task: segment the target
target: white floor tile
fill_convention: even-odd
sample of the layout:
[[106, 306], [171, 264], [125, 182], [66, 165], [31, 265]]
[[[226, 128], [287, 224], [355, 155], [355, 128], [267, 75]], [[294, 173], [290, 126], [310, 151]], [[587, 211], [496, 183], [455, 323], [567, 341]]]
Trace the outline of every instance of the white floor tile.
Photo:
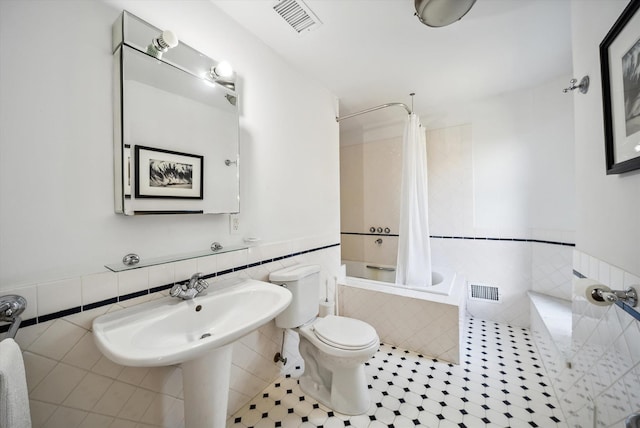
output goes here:
[[295, 378], [301, 374], [301, 369], [294, 370], [293, 374], [278, 379], [228, 420], [227, 428], [272, 427], [340, 427], [396, 428], [421, 426], [430, 428], [523, 427], [567, 427], [532, 339], [529, 330], [477, 319], [466, 319], [465, 331], [460, 365], [454, 365], [384, 344], [365, 367], [371, 398], [371, 406], [364, 415], [348, 416], [332, 411], [302, 393]]

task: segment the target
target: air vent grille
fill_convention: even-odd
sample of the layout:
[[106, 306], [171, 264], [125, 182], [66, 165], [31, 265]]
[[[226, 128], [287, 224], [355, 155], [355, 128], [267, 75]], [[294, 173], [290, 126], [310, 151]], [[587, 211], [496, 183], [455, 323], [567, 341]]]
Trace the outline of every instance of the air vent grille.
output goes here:
[[469, 298], [472, 300], [477, 300], [493, 302], [497, 303], [501, 302], [501, 295], [499, 287], [476, 284], [469, 284]]
[[321, 22], [302, 0], [282, 0], [275, 4], [273, 8], [298, 34], [306, 31], [310, 31], [316, 28], [322, 24]]

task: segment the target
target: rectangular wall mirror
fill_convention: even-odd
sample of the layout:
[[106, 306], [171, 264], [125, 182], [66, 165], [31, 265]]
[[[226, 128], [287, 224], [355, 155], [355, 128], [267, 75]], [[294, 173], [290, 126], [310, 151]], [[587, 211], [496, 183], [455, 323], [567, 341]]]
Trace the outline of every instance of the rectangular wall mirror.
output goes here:
[[218, 82], [210, 72], [218, 63], [181, 42], [164, 53], [153, 49], [153, 40], [163, 32], [125, 11], [113, 27], [115, 98], [114, 107], [115, 211], [127, 215], [150, 214], [233, 213], [239, 212], [239, 139], [238, 95], [233, 81]]

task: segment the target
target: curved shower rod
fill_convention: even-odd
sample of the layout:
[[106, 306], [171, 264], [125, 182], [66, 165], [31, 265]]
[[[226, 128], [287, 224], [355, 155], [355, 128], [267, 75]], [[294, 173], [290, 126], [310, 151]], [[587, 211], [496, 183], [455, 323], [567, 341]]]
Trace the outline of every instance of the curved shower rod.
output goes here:
[[336, 122], [339, 122], [343, 120], [367, 113], [378, 110], [383, 109], [388, 107], [399, 106], [403, 107], [407, 112], [408, 114], [412, 114], [411, 110], [408, 106], [403, 103], [388, 103], [374, 107], [357, 112], [338, 117], [336, 117]]

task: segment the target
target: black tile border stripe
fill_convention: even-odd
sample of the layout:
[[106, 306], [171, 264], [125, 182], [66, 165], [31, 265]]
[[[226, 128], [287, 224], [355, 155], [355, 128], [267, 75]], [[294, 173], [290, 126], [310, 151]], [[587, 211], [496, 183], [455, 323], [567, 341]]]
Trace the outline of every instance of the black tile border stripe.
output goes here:
[[436, 239], [453, 239], [476, 240], [503, 241], [521, 242], [538, 243], [564, 246], [575, 247], [575, 243], [562, 242], [558, 241], [553, 241], [533, 239], [517, 238], [506, 238], [486, 237], [448, 236], [443, 236], [433, 235], [429, 238]]
[[[452, 236], [430, 235], [430, 239], [444, 239], [467, 240], [477, 240], [500, 241], [525, 242], [539, 243], [564, 246], [575, 247], [575, 243], [570, 243], [566, 242], [542, 240], [535, 239], [515, 238], [478, 237], [462, 236]], [[368, 233], [346, 232], [341, 232], [341, 235], [373, 236], [377, 236], [398, 237], [398, 234], [388, 234]]]
[[394, 234], [388, 233], [390, 234], [382, 233], [367, 233], [349, 232], [341, 232], [341, 235], [350, 235], [369, 236], [381, 236], [394, 237], [398, 237], [399, 235], [398, 234]]
[[[170, 283], [140, 291], [110, 298], [82, 306], [75, 307], [68, 309], [30, 319], [24, 320], [20, 323], [20, 328], [29, 326], [64, 317], [100, 307], [132, 299], [171, 288], [175, 283]], [[289, 254], [248, 264], [235, 267], [221, 271], [203, 275], [204, 280], [224, 275], [230, 273], [242, 271], [247, 269], [301, 255], [340, 246], [340, 243], [336, 243]], [[0, 326], [0, 333], [4, 333], [8, 331], [10, 324]], [[185, 278], [176, 282], [181, 282], [189, 278]]]
[[[628, 305], [623, 302], [617, 301], [615, 304], [634, 318], [639, 321], [640, 321], [640, 312]], [[588, 278], [580, 272], [574, 269], [572, 274], [578, 278], [583, 279]]]

